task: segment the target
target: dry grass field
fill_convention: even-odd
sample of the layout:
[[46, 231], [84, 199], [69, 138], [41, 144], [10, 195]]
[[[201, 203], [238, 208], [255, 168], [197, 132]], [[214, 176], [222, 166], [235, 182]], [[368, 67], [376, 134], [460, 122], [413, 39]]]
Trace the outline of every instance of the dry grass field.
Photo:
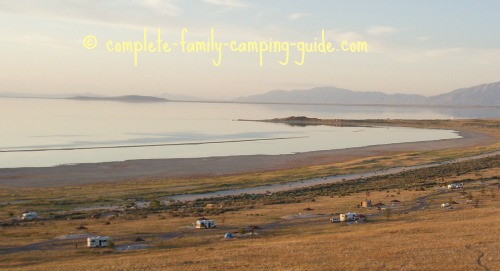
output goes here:
[[[213, 230], [196, 230], [187, 228], [196, 218], [165, 217], [160, 214], [151, 214], [146, 217], [117, 217], [107, 226], [103, 219], [98, 220], [54, 221], [35, 222], [25, 226], [3, 227], [0, 250], [8, 246], [47, 240], [66, 234], [77, 234], [76, 226], [85, 225], [90, 232], [117, 237], [115, 246], [130, 242], [139, 235], [152, 247], [145, 250], [117, 251], [108, 249], [94, 249], [84, 248], [84, 239], [55, 242], [31, 251], [22, 251], [0, 255], [0, 269], [11, 270], [330, 270], [334, 269], [369, 270], [500, 270], [500, 217], [500, 203], [496, 194], [499, 180], [492, 180], [482, 184], [474, 182], [466, 186], [465, 191], [478, 199], [478, 205], [465, 204], [467, 198], [458, 191], [440, 190], [438, 186], [423, 191], [397, 190], [371, 192], [368, 196], [373, 203], [382, 202], [390, 205], [391, 199], [401, 201], [391, 206], [392, 213], [377, 210], [354, 207], [367, 196], [364, 192], [342, 197], [319, 197], [309, 202], [258, 206], [254, 208], [212, 217], [220, 226]], [[355, 211], [370, 215], [367, 224], [328, 223], [332, 213]], [[239, 228], [251, 225], [260, 226], [255, 235], [226, 240], [222, 237], [225, 232], [237, 232]], [[411, 211], [416, 199], [423, 197], [425, 205]], [[165, 238], [160, 235], [171, 232], [182, 233], [177, 238]], [[456, 201], [452, 209], [439, 207], [442, 202]], [[479, 173], [484, 176], [498, 174], [498, 168]]]

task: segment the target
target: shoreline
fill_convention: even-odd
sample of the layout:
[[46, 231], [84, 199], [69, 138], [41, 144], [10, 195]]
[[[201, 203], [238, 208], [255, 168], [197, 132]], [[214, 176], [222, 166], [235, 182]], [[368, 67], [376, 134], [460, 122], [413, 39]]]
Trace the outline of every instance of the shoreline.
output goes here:
[[152, 179], [160, 179], [216, 177], [249, 173], [283, 170], [301, 167], [330, 164], [350, 161], [356, 159], [385, 155], [395, 155], [400, 153], [416, 151], [429, 151], [482, 146], [498, 142], [495, 137], [478, 131], [472, 131], [461, 129], [455, 129], [463, 138], [428, 141], [389, 144], [341, 149], [316, 151], [300, 153], [277, 155], [248, 155], [192, 158], [147, 159], [112, 162], [92, 163], [35, 168], [14, 168], [0, 169], [0, 187], [30, 187], [34, 188], [74, 186], [99, 183], [108, 183]]

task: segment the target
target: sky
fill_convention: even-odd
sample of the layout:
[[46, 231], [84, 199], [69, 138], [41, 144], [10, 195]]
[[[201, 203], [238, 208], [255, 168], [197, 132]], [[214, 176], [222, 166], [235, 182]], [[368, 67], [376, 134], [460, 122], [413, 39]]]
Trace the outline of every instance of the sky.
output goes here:
[[[165, 93], [194, 96], [209, 99], [228, 99], [262, 93], [277, 89], [304, 89], [321, 86], [333, 86], [359, 91], [436, 95], [459, 88], [500, 81], [500, 21], [498, 17], [500, 0], [470, 0], [393, 0], [365, 1], [277, 0], [273, 1], [255, 0], [88, 0], [18, 0], [0, 2], [0, 92], [48, 94], [71, 94], [92, 93], [106, 96], [131, 94], [154, 95]], [[244, 45], [252, 42], [265, 43], [271, 41], [289, 45], [288, 63], [284, 64], [287, 55], [284, 47], [278, 52], [262, 51], [262, 64], [259, 52], [234, 52], [229, 44]], [[321, 41], [322, 33], [336, 50], [332, 53], [314, 52], [305, 53], [302, 61], [302, 53], [297, 44], [306, 44]], [[138, 51], [136, 58], [133, 51], [116, 52], [128, 42], [143, 44], [145, 34], [153, 49], [158, 47], [158, 30], [161, 41], [160, 52]], [[215, 43], [225, 44], [220, 51], [188, 52], [188, 44], [208, 42], [212, 30]], [[343, 42], [348, 45], [366, 44], [367, 52], [341, 51]], [[162, 48], [166, 42], [170, 47], [170, 51]], [[184, 52], [181, 45], [184, 32]]]

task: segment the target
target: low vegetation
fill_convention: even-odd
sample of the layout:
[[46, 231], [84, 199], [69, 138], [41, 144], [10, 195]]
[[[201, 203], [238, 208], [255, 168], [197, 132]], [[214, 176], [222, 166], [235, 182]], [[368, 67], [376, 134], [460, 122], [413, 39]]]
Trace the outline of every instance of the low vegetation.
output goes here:
[[[464, 178], [472, 177], [463, 190], [442, 189], [441, 184], [425, 185], [423, 192], [415, 186], [410, 189], [385, 189], [354, 193], [340, 197], [318, 196], [308, 201], [270, 205], [256, 202], [253, 207], [209, 216], [217, 221], [219, 228], [212, 230], [196, 230], [189, 227], [197, 216], [173, 217], [165, 210], [158, 213], [136, 214], [121, 214], [115, 217], [77, 220], [56, 220], [32, 222], [17, 226], [3, 227], [0, 250], [0, 269], [15, 270], [216, 270], [224, 269], [245, 270], [329, 270], [333, 269], [370, 270], [446, 270], [451, 266], [456, 270], [496, 270], [500, 267], [499, 252], [496, 246], [500, 239], [497, 225], [500, 221], [499, 202], [488, 193], [480, 192], [496, 189], [500, 182], [491, 176], [498, 173], [498, 167], [465, 173]], [[84, 239], [60, 239], [86, 233], [113, 236], [116, 240], [114, 249], [96, 249], [84, 248]], [[328, 218], [347, 211], [354, 211], [369, 215], [368, 222], [360, 224], [330, 223]], [[387, 209], [381, 212], [376, 207], [359, 209], [355, 206], [368, 196], [375, 203], [383, 203]], [[133, 241], [140, 237], [148, 249], [119, 251], [124, 246], [138, 245]], [[468, 194], [481, 199], [478, 205], [466, 204]], [[450, 198], [457, 203], [451, 208], [440, 208], [441, 203], [447, 202]], [[21, 249], [15, 253], [7, 248], [18, 247], [23, 243], [34, 250]], [[222, 238], [225, 232], [232, 232], [237, 238], [231, 239]], [[452, 182], [455, 178], [443, 177], [444, 182]], [[77, 230], [82, 225], [86, 226], [84, 230]]]

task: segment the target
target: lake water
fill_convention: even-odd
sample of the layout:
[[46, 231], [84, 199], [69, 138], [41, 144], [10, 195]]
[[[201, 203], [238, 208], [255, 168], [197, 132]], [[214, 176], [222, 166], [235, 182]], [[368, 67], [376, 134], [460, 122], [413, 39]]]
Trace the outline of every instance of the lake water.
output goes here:
[[[420, 119], [477, 118], [500, 118], [499, 108], [442, 108], [348, 106], [272, 105], [200, 103], [130, 103], [89, 101], [22, 99], [0, 99], [0, 168], [23, 167], [42, 167], [75, 163], [88, 163], [158, 158], [178, 158], [262, 154], [283, 154], [321, 150], [336, 149], [393, 143], [425, 141], [460, 137], [455, 131], [403, 128], [376, 127], [372, 128], [319, 126], [295, 127], [282, 124], [234, 121], [238, 119], [264, 119], [303, 115], [308, 117], [358, 119], [389, 118]], [[165, 146], [136, 147], [137, 146], [169, 144]], [[133, 148], [110, 148], [110, 147], [128, 146]], [[73, 149], [103, 147], [103, 149]], [[49, 150], [63, 148], [72, 150]]]

